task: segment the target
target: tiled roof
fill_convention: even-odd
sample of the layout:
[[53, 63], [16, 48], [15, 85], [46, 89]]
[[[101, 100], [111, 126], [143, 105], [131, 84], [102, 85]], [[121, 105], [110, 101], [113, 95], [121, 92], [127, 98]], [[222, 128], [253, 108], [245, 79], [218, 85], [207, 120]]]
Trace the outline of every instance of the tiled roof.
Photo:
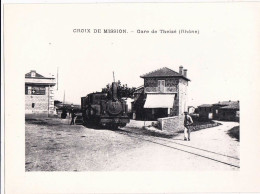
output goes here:
[[144, 89], [144, 88], [143, 84], [142, 86], [137, 87], [134, 93], [142, 93]]
[[210, 104], [203, 104], [199, 106], [197, 107], [212, 107], [214, 105]]
[[222, 107], [219, 109], [239, 109], [239, 102], [235, 102], [227, 106]]
[[158, 69], [156, 70], [145, 74], [140, 76], [141, 78], [156, 77], [181, 77], [185, 79], [186, 80], [191, 81], [188, 78], [183, 76], [183, 75], [176, 72], [166, 67], [162, 67], [164, 68]]
[[203, 104], [197, 107], [211, 107], [215, 105], [220, 105], [221, 107], [221, 109], [239, 109], [239, 101], [220, 101], [220, 102], [213, 104]]
[[236, 103], [238, 103], [238, 101], [221, 101], [212, 105], [217, 105], [226, 106]]
[[[42, 76], [42, 75], [35, 72], [35, 78], [44, 78], [44, 76]], [[25, 74], [25, 78], [31, 78], [31, 72]]]
[[142, 85], [138, 87], [137, 86], [136, 90], [139, 90], [144, 88], [144, 85]]

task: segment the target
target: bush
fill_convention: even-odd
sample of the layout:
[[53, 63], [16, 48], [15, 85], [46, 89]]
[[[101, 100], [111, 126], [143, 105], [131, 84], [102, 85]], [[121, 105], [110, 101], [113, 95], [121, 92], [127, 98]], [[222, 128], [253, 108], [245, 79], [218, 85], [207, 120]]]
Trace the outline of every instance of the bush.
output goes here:
[[160, 127], [159, 126], [159, 122], [152, 122], [152, 126], [156, 128]]
[[232, 128], [228, 131], [228, 135], [233, 138], [237, 139], [237, 141], [240, 141], [240, 126], [237, 126]]

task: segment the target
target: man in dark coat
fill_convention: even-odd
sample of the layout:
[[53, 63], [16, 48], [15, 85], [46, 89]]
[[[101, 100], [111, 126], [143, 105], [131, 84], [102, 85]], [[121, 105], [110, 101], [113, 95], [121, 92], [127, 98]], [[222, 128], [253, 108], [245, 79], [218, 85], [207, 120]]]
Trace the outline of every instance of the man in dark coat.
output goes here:
[[184, 118], [184, 140], [187, 141], [187, 140], [190, 141], [190, 128], [189, 126], [193, 124], [193, 121], [190, 115], [189, 116], [187, 112], [184, 112], [185, 117]]
[[67, 115], [67, 111], [66, 107], [63, 107], [62, 111], [61, 116], [62, 119], [66, 119]]
[[70, 125], [74, 125], [75, 123], [74, 122], [76, 115], [74, 110], [72, 106], [71, 113], [71, 119], [72, 117]]

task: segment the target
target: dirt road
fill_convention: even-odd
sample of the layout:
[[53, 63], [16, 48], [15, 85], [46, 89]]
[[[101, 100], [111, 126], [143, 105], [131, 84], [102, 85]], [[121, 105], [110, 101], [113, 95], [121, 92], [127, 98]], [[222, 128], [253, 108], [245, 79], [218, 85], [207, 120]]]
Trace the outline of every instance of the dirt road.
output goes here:
[[[68, 120], [52, 119], [34, 119], [26, 121], [26, 171], [127, 171], [177, 170], [238, 170], [239, 160], [239, 143], [230, 137], [225, 131], [238, 124], [229, 122], [217, 127], [191, 133], [192, 142], [183, 142], [183, 134], [177, 134], [173, 136], [165, 136], [160, 133], [155, 133], [144, 129], [140, 129], [140, 123], [136, 123], [136, 121], [132, 121], [128, 126], [117, 131], [87, 128], [83, 126], [76, 125], [72, 126], [68, 125]], [[212, 160], [204, 156], [212, 156], [213, 153], [209, 153], [201, 150], [206, 148], [207, 150], [216, 152], [223, 155], [228, 155], [232, 157], [228, 159], [224, 156], [215, 154], [220, 161]], [[195, 149], [188, 146], [192, 146], [200, 149]], [[188, 152], [198, 153], [197, 155]], [[226, 164], [234, 164], [233, 166]]]

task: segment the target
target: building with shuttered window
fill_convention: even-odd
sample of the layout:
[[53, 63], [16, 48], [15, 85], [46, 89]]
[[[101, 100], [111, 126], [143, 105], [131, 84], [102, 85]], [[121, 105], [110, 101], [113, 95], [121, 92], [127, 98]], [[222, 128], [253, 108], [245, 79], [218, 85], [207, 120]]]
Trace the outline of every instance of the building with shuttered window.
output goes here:
[[28, 114], [40, 114], [49, 115], [54, 113], [54, 94], [55, 78], [53, 77], [45, 77], [39, 74], [34, 70], [33, 70], [26, 74], [25, 75], [25, 113]]
[[166, 67], [150, 72], [139, 77], [144, 78], [144, 86], [138, 90], [135, 94], [135, 100], [133, 104], [133, 111], [135, 114], [137, 119], [151, 120], [155, 120], [159, 118], [182, 115], [184, 111], [187, 111], [187, 92], [188, 82], [190, 81], [187, 77], [187, 70], [180, 66], [179, 68], [179, 72], [176, 72]]

